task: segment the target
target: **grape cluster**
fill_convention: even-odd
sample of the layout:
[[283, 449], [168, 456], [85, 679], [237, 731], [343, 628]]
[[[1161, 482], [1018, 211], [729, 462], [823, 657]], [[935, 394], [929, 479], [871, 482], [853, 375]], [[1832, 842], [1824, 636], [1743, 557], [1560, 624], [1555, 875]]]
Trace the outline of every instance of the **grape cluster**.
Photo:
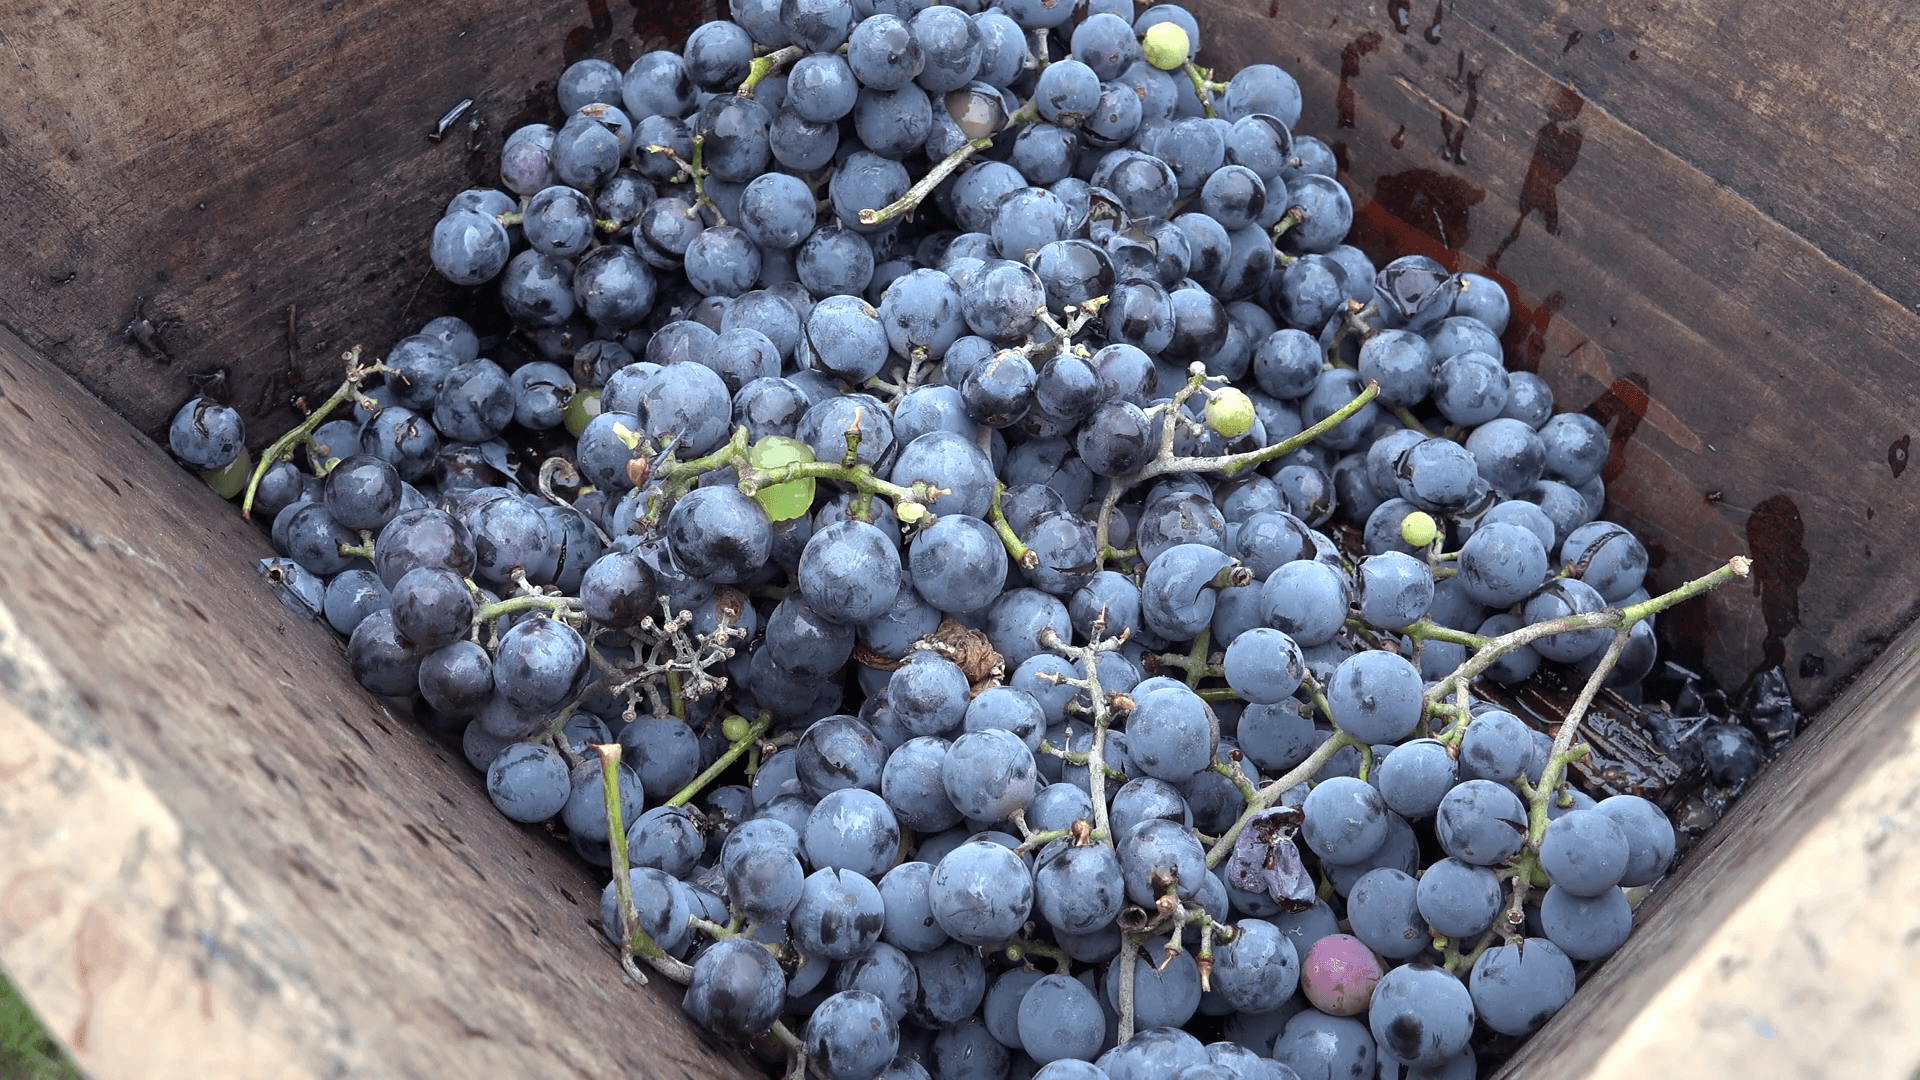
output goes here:
[[[1523, 1038], [1569, 1000], [1581, 965], [1612, 954], [1632, 930], [1632, 895], [1667, 871], [1675, 834], [1658, 806], [1633, 794], [1595, 800], [1567, 785], [1581, 712], [1599, 686], [1631, 687], [1654, 665], [1651, 614], [1745, 569], [1650, 598], [1645, 546], [1600, 514], [1607, 434], [1501, 358], [1509, 300], [1494, 281], [1409, 255], [1380, 265], [1345, 241], [1353, 214], [1326, 143], [1299, 133], [1300, 89], [1280, 67], [1254, 64], [1222, 84], [1194, 65], [1201, 28], [1175, 4], [850, 0], [736, 0], [733, 15], [626, 69], [584, 59], [558, 81], [564, 125], [522, 127], [505, 141], [500, 189], [461, 192], [432, 231], [431, 261], [454, 284], [486, 288], [539, 357], [506, 370], [468, 322], [442, 316], [350, 373], [339, 395], [267, 452], [245, 496], [284, 554], [260, 568], [283, 602], [335, 626], [366, 689], [412, 703], [461, 745], [503, 815], [563, 832], [582, 859], [613, 870], [601, 907], [607, 937], [687, 984], [685, 1011], [728, 1039], [777, 1035], [825, 1077], [1249, 1078], [1475, 1074], [1475, 1030]], [[1545, 664], [1588, 682], [1556, 740], [1475, 693]], [[232, 464], [238, 419], [197, 402], [174, 421], [173, 450], [204, 470]]]

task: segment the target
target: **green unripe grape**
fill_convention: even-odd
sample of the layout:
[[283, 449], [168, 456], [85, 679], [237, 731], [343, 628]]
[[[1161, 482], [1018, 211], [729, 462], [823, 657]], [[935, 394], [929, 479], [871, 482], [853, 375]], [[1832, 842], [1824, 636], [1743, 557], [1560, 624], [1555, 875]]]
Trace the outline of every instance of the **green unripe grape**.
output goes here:
[[222, 499], [232, 499], [244, 491], [253, 471], [253, 465], [250, 453], [243, 447], [239, 455], [222, 469], [201, 471], [201, 477]]
[[1230, 387], [1213, 392], [1207, 401], [1204, 412], [1206, 422], [1213, 431], [1227, 438], [1236, 438], [1247, 433], [1252, 427], [1255, 417], [1255, 408], [1250, 398], [1242, 391]]
[[1440, 536], [1438, 524], [1432, 516], [1424, 512], [1415, 511], [1404, 518], [1401, 525], [1402, 540], [1417, 548], [1426, 548], [1432, 545]]
[[597, 390], [588, 390], [575, 394], [565, 411], [563, 422], [567, 431], [576, 438], [580, 436], [593, 419], [601, 413], [601, 393]]
[[[810, 510], [814, 498], [816, 483], [812, 477], [765, 486], [752, 494], [767, 512], [771, 521], [778, 523], [799, 517]], [[749, 462], [756, 468], [771, 470], [790, 464], [814, 462], [815, 457], [810, 447], [801, 440], [785, 436], [769, 435], [757, 442], [749, 452]]]
[[730, 741], [737, 742], [746, 736], [750, 728], [749, 723], [744, 717], [737, 715], [730, 715], [723, 721], [722, 730], [724, 736]]
[[1167, 71], [1178, 69], [1189, 60], [1191, 53], [1191, 41], [1186, 31], [1175, 23], [1168, 21], [1155, 24], [1149, 28], [1143, 38], [1143, 50], [1145, 58], [1154, 68]]

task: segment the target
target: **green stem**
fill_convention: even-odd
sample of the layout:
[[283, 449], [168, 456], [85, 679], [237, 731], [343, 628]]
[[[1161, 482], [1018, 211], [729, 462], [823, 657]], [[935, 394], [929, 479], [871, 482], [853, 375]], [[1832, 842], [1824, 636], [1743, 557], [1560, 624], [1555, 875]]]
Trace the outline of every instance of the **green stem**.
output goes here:
[[1190, 687], [1197, 687], [1201, 680], [1211, 672], [1208, 663], [1208, 650], [1210, 643], [1210, 627], [1203, 627], [1195, 637], [1185, 665], [1186, 673], [1186, 681]]
[[1586, 629], [1630, 630], [1635, 623], [1677, 604], [1701, 595], [1734, 579], [1748, 577], [1752, 561], [1744, 556], [1734, 556], [1726, 564], [1669, 592], [1623, 609], [1611, 609], [1567, 616], [1522, 627], [1490, 641], [1427, 692], [1427, 702], [1441, 700], [1515, 649], [1551, 635]]
[[1270, 231], [1271, 235], [1276, 241], [1287, 232], [1305, 222], [1307, 215], [1305, 207], [1297, 204], [1290, 207], [1275, 224]]
[[631, 955], [644, 956], [655, 969], [683, 984], [691, 978], [691, 968], [662, 950], [639, 925], [639, 915], [632, 896], [629, 854], [618, 775], [621, 748], [618, 743], [594, 745], [594, 749], [601, 763], [604, 799], [608, 824], [613, 880], [622, 921], [623, 954], [629, 973], [645, 983], [645, 975], [631, 965]]
[[1187, 61], [1182, 68], [1194, 87], [1197, 96], [1204, 108], [1206, 117], [1215, 118], [1219, 115], [1214, 106], [1211, 89], [1213, 85], [1192, 61]]
[[1417, 641], [1433, 640], [1453, 643], [1476, 649], [1483, 648], [1490, 644], [1494, 639], [1453, 629], [1436, 624], [1426, 615], [1419, 620], [1403, 628], [1400, 632]]
[[758, 84], [763, 80], [806, 54], [805, 50], [796, 45], [789, 45], [767, 55], [755, 58], [751, 61], [749, 75], [737, 89], [736, 94], [741, 97], [753, 97]]
[[474, 617], [479, 620], [492, 621], [509, 614], [532, 610], [543, 610], [558, 613], [582, 611], [583, 601], [572, 597], [532, 594], [508, 598], [479, 606]]
[[920, 205], [944, 179], [956, 171], [968, 158], [992, 145], [992, 138], [979, 138], [967, 142], [934, 166], [922, 179], [911, 186], [906, 193], [892, 203], [878, 209], [861, 209], [858, 214], [860, 223], [868, 225], [878, 224], [901, 214], [910, 213]]
[[306, 441], [334, 409], [357, 396], [359, 385], [370, 375], [392, 371], [380, 363], [360, 366], [361, 346], [355, 345], [342, 355], [347, 364], [347, 375], [338, 389], [316, 409], [267, 448], [258, 461], [248, 481], [242, 502], [242, 517], [249, 520], [258, 485], [268, 470], [276, 463], [291, 456], [295, 447]]
[[1018, 538], [1004, 514], [1002, 504], [1005, 488], [1004, 484], [996, 483], [994, 494], [989, 509], [989, 520], [1014, 562], [1024, 569], [1034, 569], [1038, 564], [1038, 555]]
[[1433, 432], [1429, 429], [1405, 406], [1396, 406], [1391, 410], [1393, 415], [1400, 419], [1408, 428], [1428, 437], [1433, 437]]
[[763, 710], [751, 724], [744, 735], [730, 744], [729, 748], [712, 764], [666, 801], [664, 805], [679, 806], [687, 804], [751, 748], [757, 750], [760, 740], [770, 728], [773, 719], [771, 714]]
[[1286, 791], [1316, 776], [1341, 748], [1362, 745], [1343, 732], [1337, 732], [1291, 771], [1261, 787], [1253, 799], [1249, 799], [1246, 810], [1218, 840], [1207, 854], [1208, 867], [1216, 866], [1230, 855], [1235, 842], [1252, 817], [1274, 805]]
[[1171, 452], [1173, 426], [1183, 401], [1195, 388], [1192, 383], [1182, 389], [1169, 410], [1160, 454], [1130, 475], [1111, 482], [1096, 519], [1096, 548], [1101, 554], [1096, 560], [1095, 569], [1102, 569], [1107, 552], [1111, 551], [1109, 532], [1112, 513], [1125, 492], [1140, 483], [1174, 472], [1220, 472], [1230, 476], [1293, 452], [1337, 427], [1378, 397], [1379, 385], [1371, 382], [1355, 398], [1323, 420], [1290, 437], [1263, 449], [1219, 457], [1175, 457]]

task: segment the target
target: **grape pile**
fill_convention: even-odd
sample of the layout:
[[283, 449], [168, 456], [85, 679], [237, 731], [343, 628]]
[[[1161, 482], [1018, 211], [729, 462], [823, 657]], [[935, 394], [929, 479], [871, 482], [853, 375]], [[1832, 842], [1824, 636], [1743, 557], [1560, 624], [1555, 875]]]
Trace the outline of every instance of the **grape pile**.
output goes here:
[[[1353, 214], [1326, 143], [1296, 132], [1301, 92], [1283, 69], [1261, 63], [1218, 83], [1194, 64], [1201, 28], [1175, 4], [872, 0], [740, 0], [676, 51], [571, 65], [557, 84], [564, 125], [528, 125], [505, 140], [499, 189], [460, 192], [431, 233], [431, 261], [448, 280], [492, 295], [539, 357], [506, 370], [467, 321], [437, 317], [371, 364], [352, 354], [341, 392], [250, 467], [233, 411], [196, 400], [174, 420], [172, 450], [271, 521], [278, 557], [260, 569], [282, 601], [346, 634], [355, 677], [460, 738], [502, 814], [551, 828], [609, 876], [601, 916], [608, 939], [686, 984], [685, 1011], [723, 1038], [783, 1040], [794, 1064], [831, 1079], [1470, 1076], [1567, 1004], [1583, 966], [1618, 950], [1633, 927], [1633, 898], [1667, 871], [1676, 834], [1659, 807], [1633, 794], [1595, 800], [1567, 784], [1582, 714], [1600, 687], [1632, 687], [1654, 667], [1653, 613], [1745, 572], [1744, 559], [1658, 598], [1644, 587], [1648, 551], [1626, 528], [1600, 520], [1607, 433], [1501, 359], [1509, 301], [1496, 282], [1410, 255], [1383, 264], [1344, 242]], [[1554, 739], [1475, 691], [1527, 679], [1548, 664], [1586, 684]]]

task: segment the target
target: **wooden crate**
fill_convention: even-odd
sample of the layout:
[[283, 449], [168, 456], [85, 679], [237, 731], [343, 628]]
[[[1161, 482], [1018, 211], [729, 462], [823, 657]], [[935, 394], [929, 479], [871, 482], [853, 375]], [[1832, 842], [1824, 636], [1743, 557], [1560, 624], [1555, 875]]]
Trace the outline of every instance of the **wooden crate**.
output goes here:
[[[501, 135], [552, 113], [551, 84], [566, 61], [588, 54], [623, 62], [715, 14], [712, 0], [437, 6], [378, 0], [64, 7], [0, 0], [0, 184], [15, 212], [0, 218], [0, 379], [0, 755], [0, 958], [93, 1076], [489, 1075], [502, 1072], [711, 1076], [744, 1066], [688, 1029], [667, 996], [625, 988], [594, 934], [591, 879], [542, 838], [498, 818], [457, 759], [386, 715], [354, 687], [327, 632], [265, 605], [248, 565], [267, 545], [148, 443], [199, 375], [223, 367], [257, 437], [290, 423], [289, 394], [329, 387], [348, 344], [382, 349], [454, 296], [427, 268], [423, 238], [451, 192], [492, 178]], [[1675, 647], [1731, 686], [1765, 663], [1782, 661], [1803, 706], [1827, 705], [1792, 752], [1653, 900], [1633, 941], [1511, 1067], [1523, 1076], [1891, 1074], [1920, 1064], [1914, 965], [1915, 712], [1920, 508], [1902, 477], [1920, 408], [1920, 282], [1906, 266], [1920, 235], [1920, 195], [1904, 158], [1920, 29], [1893, 0], [1830, 7], [1707, 0], [1624, 2], [1196, 0], [1208, 63], [1281, 62], [1308, 96], [1302, 128], [1337, 145], [1364, 245], [1498, 274], [1517, 299], [1507, 354], [1609, 426], [1611, 511], [1648, 537], [1663, 585], [1751, 552], [1755, 581], [1664, 617]], [[485, 127], [426, 139], [443, 111], [469, 97]], [[156, 327], [158, 350], [124, 331], [138, 315]]]

